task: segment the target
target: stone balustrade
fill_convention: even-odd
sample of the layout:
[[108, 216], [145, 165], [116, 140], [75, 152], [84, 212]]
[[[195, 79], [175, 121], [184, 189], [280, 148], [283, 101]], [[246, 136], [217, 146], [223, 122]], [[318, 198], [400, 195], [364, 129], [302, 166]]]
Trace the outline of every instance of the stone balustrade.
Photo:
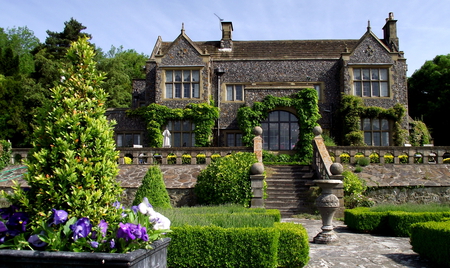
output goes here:
[[[163, 165], [172, 164], [180, 165], [183, 164], [209, 164], [214, 157], [222, 157], [235, 152], [253, 152], [253, 148], [249, 147], [190, 147], [168, 148], [154, 148], [145, 147], [141, 148], [119, 148], [119, 157], [118, 164], [126, 164], [125, 157], [130, 158], [132, 164], [154, 164], [158, 163]], [[27, 158], [27, 154], [30, 149], [26, 148], [13, 148], [11, 156], [11, 164], [20, 164], [21, 160]]]
[[418, 147], [412, 146], [388, 146], [384, 147], [378, 146], [327, 146], [326, 148], [331, 156], [334, 157], [334, 162], [341, 163], [356, 163], [358, 155], [362, 155], [365, 157], [369, 157], [373, 154], [374, 163], [378, 163], [382, 164], [386, 163], [401, 164], [443, 164], [445, 159], [450, 157], [450, 146], [422, 146]]

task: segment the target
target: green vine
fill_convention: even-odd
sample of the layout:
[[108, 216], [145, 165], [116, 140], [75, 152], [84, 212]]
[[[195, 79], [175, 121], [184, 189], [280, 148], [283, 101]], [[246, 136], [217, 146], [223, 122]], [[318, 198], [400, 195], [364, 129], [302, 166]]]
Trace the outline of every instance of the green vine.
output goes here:
[[314, 137], [312, 130], [317, 124], [320, 117], [318, 106], [318, 98], [316, 90], [312, 89], [304, 89], [295, 94], [290, 97], [276, 97], [269, 95], [264, 98], [262, 102], [255, 102], [252, 107], [241, 107], [238, 111], [237, 119], [239, 127], [243, 133], [243, 143], [247, 146], [253, 146], [253, 140], [254, 136], [253, 131], [254, 127], [260, 126], [261, 122], [268, 117], [268, 113], [279, 107], [289, 107], [295, 109], [298, 118], [299, 130], [299, 136], [295, 147], [296, 153], [300, 161], [307, 160], [311, 160], [312, 156], [312, 144], [311, 142]]
[[391, 120], [394, 122], [393, 131], [393, 137], [394, 145], [399, 146], [404, 143], [407, 132], [401, 125], [402, 120], [406, 112], [406, 108], [402, 104], [398, 103], [391, 108], [387, 109], [374, 106], [365, 106], [361, 98], [356, 96], [348, 95], [343, 95], [342, 98], [340, 111], [343, 121], [344, 144], [347, 145], [360, 146], [364, 145], [363, 131], [361, 129], [360, 124], [361, 118], [381, 118]]
[[409, 135], [411, 145], [414, 146], [422, 146], [425, 144], [429, 144], [431, 141], [431, 136], [427, 127], [425, 123], [421, 121], [417, 120], [410, 122], [410, 137]]
[[195, 127], [194, 131], [195, 135], [195, 146], [200, 147], [207, 147], [211, 145], [212, 139], [212, 132], [215, 122], [219, 117], [219, 109], [216, 107], [207, 103], [189, 104], [183, 109], [179, 108], [172, 109], [163, 105], [152, 103], [153, 104], [133, 110], [127, 111], [128, 115], [141, 116], [147, 121], [147, 132], [149, 139], [149, 147], [161, 147], [163, 142], [162, 131], [162, 127], [172, 120], [188, 120], [194, 123]]

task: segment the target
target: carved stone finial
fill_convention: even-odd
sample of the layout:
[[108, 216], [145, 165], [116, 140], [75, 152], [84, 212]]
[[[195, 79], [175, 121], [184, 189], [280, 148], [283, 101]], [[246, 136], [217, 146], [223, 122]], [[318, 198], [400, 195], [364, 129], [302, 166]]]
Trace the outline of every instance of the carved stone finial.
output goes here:
[[185, 34], [183, 33], [185, 33], [184, 24], [185, 23], [182, 23], [182, 26], [181, 33]]
[[330, 167], [330, 171], [332, 174], [333, 175], [341, 175], [343, 172], [343, 168], [342, 164], [338, 163], [333, 163]]
[[263, 132], [262, 128], [260, 126], [256, 126], [253, 130], [254, 135], [259, 136], [261, 136]]
[[315, 126], [312, 131], [314, 132], [312, 133], [316, 136], [317, 136], [321, 135], [323, 131], [322, 132], [322, 128], [319, 126]]
[[255, 163], [251, 166], [251, 170], [250, 170], [252, 175], [259, 175], [264, 173], [264, 167], [263, 163]]
[[368, 20], [368, 25], [367, 30], [370, 31], [371, 31], [370, 20]]

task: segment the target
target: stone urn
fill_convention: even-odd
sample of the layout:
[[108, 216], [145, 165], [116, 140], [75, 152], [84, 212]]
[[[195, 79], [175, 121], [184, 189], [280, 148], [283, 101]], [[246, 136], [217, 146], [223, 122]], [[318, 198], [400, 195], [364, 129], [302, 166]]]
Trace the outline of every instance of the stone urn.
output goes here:
[[314, 239], [314, 243], [324, 244], [328, 244], [332, 243], [337, 242], [338, 238], [336, 234], [333, 229], [332, 221], [335, 213], [340, 206], [339, 200], [337, 196], [332, 193], [333, 188], [343, 182], [340, 180], [324, 180], [314, 180], [313, 182], [317, 185], [322, 189], [322, 193], [316, 200], [316, 205], [321, 215], [322, 219], [322, 232], [317, 235]]

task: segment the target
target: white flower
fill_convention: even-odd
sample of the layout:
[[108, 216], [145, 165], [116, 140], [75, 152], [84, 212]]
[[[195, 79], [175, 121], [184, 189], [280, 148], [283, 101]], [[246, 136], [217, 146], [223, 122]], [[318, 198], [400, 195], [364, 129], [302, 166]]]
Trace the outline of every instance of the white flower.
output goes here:
[[161, 214], [157, 212], [154, 212], [150, 217], [150, 221], [154, 223], [154, 224], [153, 228], [156, 230], [166, 229], [166, 230], [170, 229], [170, 225], [171, 223], [169, 219]]

